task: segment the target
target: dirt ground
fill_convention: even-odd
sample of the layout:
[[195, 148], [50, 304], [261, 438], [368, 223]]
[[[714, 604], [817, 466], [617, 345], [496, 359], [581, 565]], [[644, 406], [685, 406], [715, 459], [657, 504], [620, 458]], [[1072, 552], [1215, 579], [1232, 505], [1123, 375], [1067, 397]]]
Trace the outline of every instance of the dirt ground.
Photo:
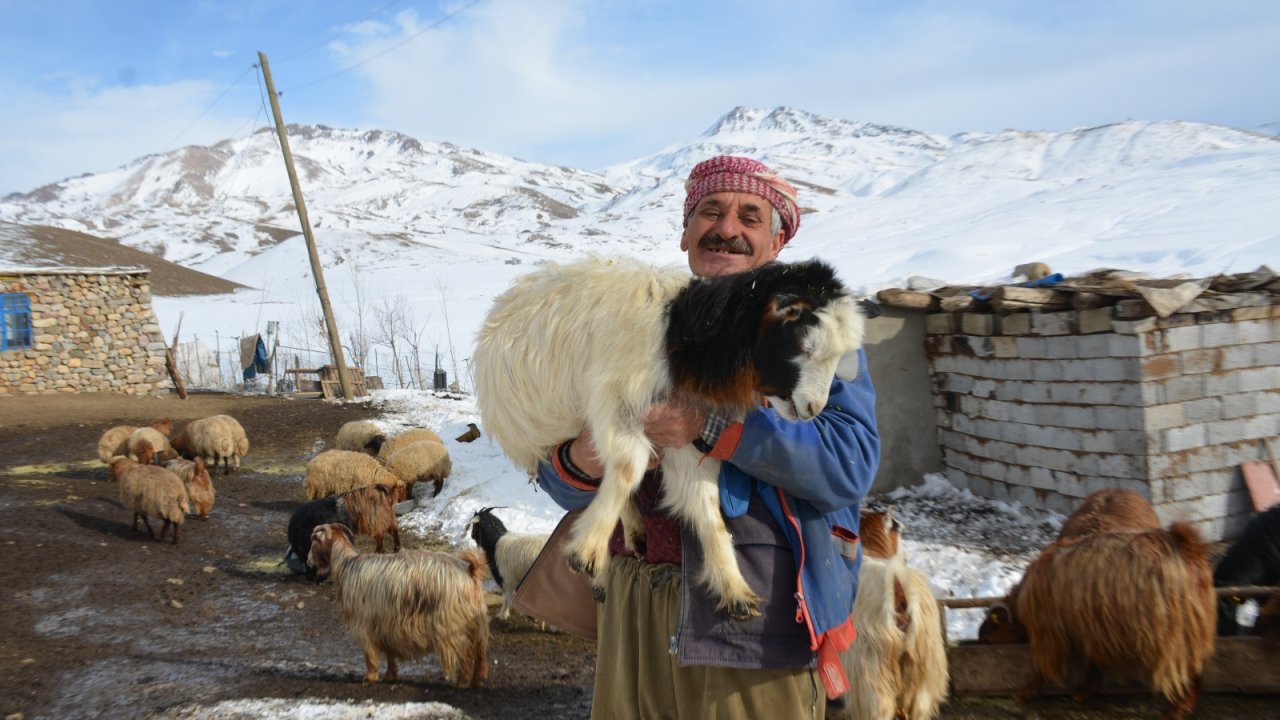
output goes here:
[[[280, 565], [289, 513], [302, 501], [301, 476], [305, 459], [331, 441], [342, 423], [374, 414], [367, 405], [200, 393], [186, 400], [95, 395], [0, 398], [0, 681], [0, 716], [10, 720], [41, 718], [142, 718], [191, 704], [247, 698], [321, 699], [387, 702], [442, 702], [461, 709], [468, 717], [510, 720], [513, 711], [543, 720], [588, 716], [595, 651], [591, 644], [563, 634], [543, 633], [527, 620], [493, 621], [490, 682], [480, 690], [458, 690], [445, 683], [434, 658], [403, 665], [400, 683], [364, 686], [361, 653], [337, 621], [331, 585], [313, 585]], [[222, 412], [239, 418], [251, 440], [251, 449], [238, 476], [214, 475], [218, 498], [208, 521], [187, 520], [178, 546], [157, 542], [130, 528], [130, 520], [95, 453], [98, 436], [116, 424], [142, 425], [162, 416], [182, 422]], [[1061, 697], [1023, 706], [1003, 698], [965, 698], [946, 705], [942, 718], [1158, 718], [1161, 705], [1148, 697], [1114, 697], [1084, 709]], [[1194, 715], [1198, 718], [1280, 718], [1280, 698], [1207, 696]], [[432, 538], [405, 537], [406, 547], [430, 546]], [[501, 603], [496, 591], [490, 595], [491, 612]]]

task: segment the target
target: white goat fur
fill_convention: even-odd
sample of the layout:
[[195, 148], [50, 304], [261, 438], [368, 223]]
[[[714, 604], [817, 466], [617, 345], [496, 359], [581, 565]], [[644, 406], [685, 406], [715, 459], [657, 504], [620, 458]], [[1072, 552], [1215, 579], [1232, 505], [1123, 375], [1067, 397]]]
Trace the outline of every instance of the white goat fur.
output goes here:
[[307, 500], [323, 498], [363, 486], [377, 484], [404, 487], [404, 481], [365, 453], [342, 450], [328, 450], [317, 455], [307, 463], [304, 484]]
[[[863, 556], [859, 574], [859, 585], [853, 608], [853, 618], [858, 634], [854, 643], [842, 656], [851, 688], [845, 696], [845, 714], [836, 716], [859, 720], [882, 720], [899, 716], [908, 720], [928, 720], [936, 715], [947, 695], [949, 679], [946, 650], [941, 628], [942, 616], [927, 580], [921, 573], [909, 567], [901, 554], [884, 560]], [[906, 595], [907, 628], [900, 627], [895, 606], [895, 578]]]
[[502, 588], [503, 602], [498, 614], [499, 618], [505, 620], [509, 617], [511, 602], [517, 588], [531, 567], [548, 540], [550, 534], [513, 533], [507, 532], [497, 542], [495, 562], [505, 582]]
[[[693, 279], [685, 268], [658, 268], [632, 260], [596, 259], [568, 265], [547, 264], [542, 270], [525, 275], [496, 300], [478, 337], [475, 359], [477, 401], [487, 429], [516, 464], [532, 474], [554, 446], [589, 426], [605, 473], [596, 496], [574, 526], [565, 552], [592, 573], [594, 587], [603, 591], [609, 559], [608, 544], [617, 521], [622, 520], [628, 545], [633, 545], [644, 529], [629, 501], [655, 451], [645, 434], [641, 417], [648, 408], [670, 396], [672, 380], [666, 357], [667, 306]], [[718, 607], [731, 611], [749, 608], [754, 615], [758, 599], [740, 573], [718, 503], [719, 462], [688, 446], [663, 453], [664, 505], [690, 524], [706, 554], [706, 570], [700, 579], [720, 601]], [[838, 361], [861, 343], [862, 319], [853, 301], [846, 298], [818, 314], [823, 332], [814, 333], [813, 356], [821, 360], [801, 369], [801, 380], [789, 402], [781, 401], [774, 406], [822, 410]]]
[[376, 683], [380, 658], [386, 656], [387, 668], [384, 680], [396, 680], [400, 660], [414, 660], [435, 651], [445, 676], [459, 687], [481, 686], [487, 677], [488, 619], [481, 579], [485, 571], [485, 562], [477, 550], [464, 549], [455, 556], [440, 552], [408, 550], [395, 554], [361, 554], [354, 545], [348, 529], [341, 525], [320, 525], [313, 531], [308, 563], [322, 573], [329, 572], [335, 585], [340, 618], [364, 653], [366, 664], [365, 683]]

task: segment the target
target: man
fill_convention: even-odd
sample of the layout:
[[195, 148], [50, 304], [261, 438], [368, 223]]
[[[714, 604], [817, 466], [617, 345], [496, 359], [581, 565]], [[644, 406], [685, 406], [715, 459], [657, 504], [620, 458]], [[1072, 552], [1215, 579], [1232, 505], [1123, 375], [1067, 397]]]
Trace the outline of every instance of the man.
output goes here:
[[[860, 350], [860, 372], [853, 381], [833, 381], [826, 410], [809, 422], [791, 422], [765, 406], [751, 411], [742, 422], [730, 422], [674, 401], [654, 407], [644, 417], [647, 435], [657, 450], [690, 445], [721, 461], [721, 502], [741, 570], [761, 602], [761, 615], [740, 623], [723, 614], [695, 579], [704, 559], [693, 535], [661, 507], [661, 471], [648, 472], [633, 499], [644, 519], [646, 539], [642, 557], [629, 556], [618, 530], [613, 537], [606, 597], [598, 612], [598, 657], [592, 718], [823, 718], [826, 698], [843, 692], [845, 679], [838, 655], [854, 638], [850, 616], [861, 554], [857, 542], [859, 503], [869, 490], [878, 465], [879, 441], [874, 415], [874, 391]], [[742, 272], [774, 261], [800, 225], [795, 189], [759, 161], [723, 155], [695, 165], [687, 181], [681, 246], [695, 275], [710, 277]], [[572, 509], [589, 503], [603, 473], [587, 430], [557, 448], [539, 470], [539, 484], [563, 507]]]

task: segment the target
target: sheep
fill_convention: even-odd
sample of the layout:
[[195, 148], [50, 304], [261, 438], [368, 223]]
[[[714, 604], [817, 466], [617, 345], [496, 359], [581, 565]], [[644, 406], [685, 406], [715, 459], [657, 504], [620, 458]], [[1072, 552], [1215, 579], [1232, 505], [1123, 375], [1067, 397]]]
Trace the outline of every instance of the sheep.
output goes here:
[[[1252, 517], [1238, 538], [1231, 544], [1214, 569], [1213, 579], [1215, 586], [1254, 585], [1272, 585], [1280, 583], [1280, 505], [1276, 505]], [[1242, 601], [1238, 598], [1224, 597], [1219, 601], [1218, 618], [1218, 634], [1223, 635], [1236, 635], [1239, 631], [1236, 612]]]
[[127, 454], [132, 459], [137, 459], [137, 447], [144, 440], [150, 444], [153, 451], [153, 455], [168, 451], [170, 447], [168, 436], [172, 430], [172, 422], [167, 418], [161, 418], [154, 421], [151, 425], [137, 428], [131, 433], [127, 441]]
[[376, 457], [387, 438], [385, 432], [373, 422], [362, 420], [346, 422], [340, 429], [336, 438], [335, 449], [346, 450], [364, 453]]
[[328, 450], [318, 454], [307, 463], [304, 484], [307, 499], [312, 500], [326, 497], [359, 487], [381, 484], [404, 489], [404, 481], [366, 454], [352, 451]]
[[[682, 269], [659, 269], [635, 260], [598, 258], [567, 265], [552, 263], [521, 278], [495, 301], [479, 334], [473, 357], [478, 405], [484, 425], [513, 463], [532, 474], [554, 446], [590, 427], [605, 473], [598, 492], [574, 526], [564, 550], [573, 569], [590, 573], [596, 596], [604, 596], [609, 540], [620, 518], [629, 550], [642, 543], [643, 527], [629, 501], [654, 453], [640, 419], [651, 405], [674, 397], [738, 419], [766, 398], [783, 418], [809, 420], [823, 410], [834, 375], [853, 378], [864, 324], [856, 303], [825, 264], [815, 261], [795, 264], [771, 263], [744, 273], [697, 280]], [[718, 503], [719, 462], [690, 446], [663, 452], [664, 503], [691, 526], [708, 558], [700, 580], [730, 617], [742, 621], [759, 614], [759, 600], [740, 573]]]
[[401, 547], [394, 504], [401, 499], [401, 490], [385, 485], [373, 485], [358, 488], [327, 497], [308, 501], [294, 510], [290, 518], [287, 529], [289, 544], [284, 560], [294, 572], [303, 573], [309, 579], [316, 580], [314, 571], [305, 564], [309, 550], [311, 533], [318, 525], [336, 523], [350, 527], [355, 535], [365, 535], [374, 539], [378, 554], [384, 551], [383, 538], [388, 534], [392, 536], [394, 552], [399, 552]]
[[399, 661], [436, 653], [445, 676], [461, 688], [481, 686], [488, 677], [487, 653], [489, 629], [482, 582], [487, 566], [476, 549], [463, 549], [455, 555], [416, 549], [388, 556], [361, 554], [354, 544], [352, 531], [344, 525], [324, 524], [312, 532], [308, 563], [321, 576], [331, 575], [335, 585], [340, 618], [363, 651], [366, 665], [365, 684], [377, 683], [381, 655], [386, 657], [385, 681], [396, 681]]
[[511, 602], [517, 588], [547, 542], [550, 534], [509, 533], [503, 522], [493, 514], [494, 507], [485, 507], [475, 513], [469, 523], [471, 538], [483, 551], [493, 578], [502, 590], [503, 602], [497, 617], [502, 620], [507, 620], [510, 614]]
[[445, 442], [438, 434], [427, 428], [414, 428], [405, 431], [386, 440], [380, 448], [376, 456], [384, 464], [392, 454], [412, 444], [425, 441], [430, 441], [441, 445]]
[[924, 720], [934, 717], [947, 697], [949, 681], [946, 650], [942, 630], [942, 613], [924, 575], [908, 566], [898, 548], [901, 525], [887, 512], [862, 512], [860, 528], [864, 556], [859, 571], [859, 584], [853, 607], [853, 622], [859, 633], [855, 642], [841, 654], [851, 691], [828, 714], [828, 718], [850, 718], [854, 720], [876, 720], [899, 717], [909, 720]]
[[108, 429], [100, 437], [97, 448], [99, 458], [105, 465], [110, 465], [115, 456], [124, 456], [128, 454], [128, 442], [130, 437], [137, 428], [136, 426], [124, 425], [119, 425]]
[[216, 415], [191, 421], [184, 428], [182, 432], [171, 440], [171, 445], [187, 459], [202, 457], [209, 461], [209, 466], [215, 470], [220, 460], [223, 464], [223, 476], [229, 475], [233, 464], [237, 472], [240, 467], [240, 460], [248, 453], [249, 445], [246, 433], [238, 421], [228, 415]]
[[431, 497], [437, 497], [441, 492], [444, 480], [449, 476], [452, 470], [451, 460], [447, 449], [441, 444], [428, 440], [407, 444], [386, 457], [385, 467], [403, 481], [407, 488], [407, 495], [412, 497], [413, 487], [419, 482], [432, 482], [434, 490]]
[[209, 473], [202, 458], [197, 457], [194, 461], [178, 458], [174, 458], [160, 464], [173, 472], [181, 478], [194, 511], [203, 520], [207, 520], [209, 512], [215, 502], [216, 492]]
[[1194, 708], [1200, 692], [1203, 668], [1214, 650], [1216, 603], [1206, 545], [1191, 523], [1175, 522], [1167, 529], [1158, 528], [1137, 532], [1102, 532], [1053, 542], [1029, 565], [1008, 604], [1012, 622], [1023, 625], [1029, 642], [1035, 674], [1017, 697], [1025, 701], [1039, 694], [1043, 679], [1062, 684], [1072, 658], [1080, 656], [1090, 665], [1085, 686], [1073, 694], [1078, 701], [1089, 697], [1099, 681], [1101, 670], [1141, 667], [1151, 688], [1171, 702], [1163, 717], [1176, 720]]
[[[133, 531], [138, 531], [138, 520], [142, 519], [151, 538], [157, 539], [148, 518], [152, 516], [162, 519], [164, 523], [158, 539], [163, 542], [166, 532], [172, 527], [172, 543], [177, 546], [179, 539], [179, 529], [191, 508], [180, 478], [172, 472], [164, 468], [135, 461], [123, 456], [117, 456], [110, 465], [110, 477], [119, 484], [121, 503], [133, 513]], [[144, 442], [140, 450], [145, 456], [151, 453], [150, 447]]]

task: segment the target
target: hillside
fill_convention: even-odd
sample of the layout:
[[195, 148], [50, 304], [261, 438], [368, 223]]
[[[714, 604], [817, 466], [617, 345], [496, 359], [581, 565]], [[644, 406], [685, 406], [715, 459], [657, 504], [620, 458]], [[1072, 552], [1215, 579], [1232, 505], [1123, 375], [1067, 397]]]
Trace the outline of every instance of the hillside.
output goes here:
[[246, 286], [170, 263], [157, 255], [131, 248], [116, 241], [71, 230], [44, 225], [28, 226], [0, 222], [0, 263], [13, 267], [145, 267], [149, 269], [153, 295], [166, 296], [205, 295], [227, 293]]

